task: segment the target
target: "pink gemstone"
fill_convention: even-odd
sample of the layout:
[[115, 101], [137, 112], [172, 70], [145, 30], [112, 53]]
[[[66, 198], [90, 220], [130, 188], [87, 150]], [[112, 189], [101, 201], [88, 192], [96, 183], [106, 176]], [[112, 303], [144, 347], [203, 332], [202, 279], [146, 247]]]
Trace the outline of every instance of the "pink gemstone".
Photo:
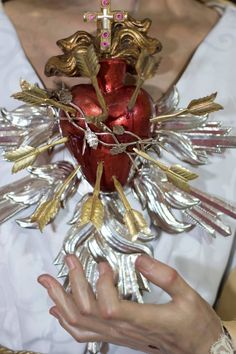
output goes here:
[[93, 14], [89, 14], [88, 16], [88, 20], [91, 21], [92, 21], [97, 17]]
[[103, 38], [108, 38], [110, 34], [109, 32], [103, 32], [102, 35]]
[[102, 6], [105, 7], [109, 5], [110, 3], [110, 1], [108, 0], [102, 0]]
[[101, 43], [103, 47], [109, 47], [109, 42], [105, 41]]
[[124, 18], [124, 14], [122, 13], [117, 13], [115, 16], [118, 21], [122, 21]]

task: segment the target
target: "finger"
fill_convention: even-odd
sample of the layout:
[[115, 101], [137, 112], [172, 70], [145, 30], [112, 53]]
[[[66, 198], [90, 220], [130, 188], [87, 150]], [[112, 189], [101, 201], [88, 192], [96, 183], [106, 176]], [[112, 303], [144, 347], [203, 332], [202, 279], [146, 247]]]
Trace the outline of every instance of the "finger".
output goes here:
[[104, 323], [108, 326], [107, 330], [107, 334], [111, 338], [125, 341], [126, 336], [128, 341], [136, 341], [139, 336], [133, 329], [133, 327], [127, 322], [122, 321], [127, 318], [125, 317], [129, 315], [132, 319], [134, 314], [129, 306], [129, 312], [124, 316], [122, 308], [122, 303], [119, 298], [117, 290], [115, 286], [116, 280], [112, 269], [107, 262], [103, 262], [99, 264], [99, 273], [100, 275], [96, 286], [97, 290], [97, 301], [101, 317], [100, 318], [100, 323]]
[[38, 282], [46, 288], [50, 297], [55, 304], [58, 309], [67, 322], [71, 324], [71, 325], [76, 323], [78, 321], [79, 311], [78, 311], [71, 295], [67, 293], [59, 282], [51, 276], [47, 274], [43, 275], [38, 278]]
[[122, 346], [129, 347], [135, 350], [138, 349], [149, 353], [160, 354], [159, 348], [155, 346], [151, 345], [145, 344], [145, 340], [136, 340], [130, 337], [130, 335], [127, 336], [127, 332], [121, 336], [118, 334], [114, 336], [110, 336], [109, 330], [106, 332], [107, 336], [102, 336], [99, 334], [94, 332], [86, 331], [82, 329], [73, 327], [74, 326], [69, 325], [67, 321], [63, 317], [58, 308], [55, 306], [50, 309], [49, 313], [56, 318], [60, 324], [74, 339], [80, 343], [93, 342], [110, 342], [116, 345]]
[[43, 275], [38, 278], [39, 283], [45, 287], [48, 291], [50, 297], [57, 307], [66, 321], [71, 327], [75, 328], [79, 327], [87, 330], [92, 332], [99, 333], [104, 336], [104, 335], [108, 330], [106, 324], [101, 324], [101, 320], [90, 316], [81, 315], [80, 311], [77, 307], [71, 294], [66, 293], [64, 289], [58, 281], [49, 275]]
[[119, 305], [120, 303], [117, 290], [115, 284], [114, 274], [111, 268], [107, 262], [103, 262], [99, 264], [99, 278], [96, 286], [97, 292], [97, 300], [100, 313], [103, 318], [107, 320], [114, 318], [119, 310]]
[[[110, 266], [105, 262], [99, 263], [99, 271], [100, 275], [96, 286], [97, 290], [97, 300], [100, 312], [102, 318], [106, 320], [110, 320], [111, 326], [124, 336], [126, 332], [131, 334], [132, 330], [132, 325], [139, 325], [139, 319], [142, 318], [150, 317], [150, 313], [153, 309], [153, 305], [147, 305], [142, 305], [128, 301], [120, 300], [118, 294], [116, 287], [115, 288], [114, 274]], [[162, 306], [160, 304], [160, 311], [162, 310]], [[154, 305], [156, 310], [157, 308], [158, 305]], [[139, 316], [136, 316], [138, 312]], [[149, 306], [148, 310], [147, 306]]]
[[65, 257], [66, 263], [69, 269], [69, 276], [73, 298], [81, 314], [87, 316], [92, 315], [96, 315], [98, 311], [97, 312], [96, 301], [95, 296], [91, 288], [91, 287], [86, 278], [81, 264], [75, 255], [70, 255]]
[[62, 327], [75, 339], [79, 342], [81, 343], [92, 342], [98, 342], [103, 341], [103, 338], [98, 334], [97, 333], [84, 330], [82, 328], [76, 327], [76, 328], [70, 325], [65, 319], [62, 314], [56, 306], [55, 306], [50, 309], [49, 313], [57, 319]]
[[158, 286], [168, 293], [173, 299], [178, 296], [184, 296], [188, 292], [192, 291], [191, 287], [186, 283], [176, 270], [172, 268], [167, 265], [147, 256], [141, 256], [137, 258], [135, 266], [138, 271], [140, 272], [149, 280], [154, 284]]
[[108, 320], [111, 325], [112, 329], [118, 332], [123, 338], [128, 332], [130, 339], [132, 332], [134, 323], [140, 318], [150, 317], [150, 313], [145, 306], [133, 302], [121, 300], [119, 298], [117, 290], [114, 284], [114, 275], [111, 268], [107, 263], [104, 262], [99, 264], [99, 271], [100, 275], [97, 284], [97, 300], [102, 319]]
[[[59, 322], [62, 327], [74, 338], [80, 343], [89, 342], [109, 342], [114, 344], [119, 345], [130, 347], [137, 348], [137, 341], [133, 340], [130, 336], [127, 336], [127, 331], [121, 336], [113, 327], [111, 331], [110, 321], [106, 329], [105, 334], [100, 334], [95, 332], [89, 331], [84, 330], [83, 328], [71, 326], [65, 319], [59, 309], [55, 306], [50, 309], [50, 314], [54, 316]], [[100, 323], [100, 327], [105, 325], [101, 324]], [[140, 343], [138, 346], [140, 347]]]

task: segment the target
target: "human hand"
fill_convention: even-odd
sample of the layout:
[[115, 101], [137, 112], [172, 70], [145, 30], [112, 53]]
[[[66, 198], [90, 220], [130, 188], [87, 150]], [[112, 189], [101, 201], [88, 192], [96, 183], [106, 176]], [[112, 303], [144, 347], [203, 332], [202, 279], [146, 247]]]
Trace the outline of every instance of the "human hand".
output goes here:
[[48, 275], [39, 276], [39, 282], [48, 289], [48, 294], [56, 305], [50, 309], [50, 313], [58, 319], [62, 327], [67, 331], [79, 342], [106, 342], [128, 347], [150, 353], [187, 354], [207, 354], [212, 344], [217, 341], [221, 333], [221, 327], [220, 320], [212, 309], [181, 277], [175, 270], [166, 265], [147, 256], [139, 256], [136, 262], [136, 269], [154, 284], [160, 287], [170, 295], [172, 299], [169, 303], [163, 305], [139, 304], [119, 299], [112, 270], [107, 263], [99, 263], [100, 276], [97, 285], [97, 294], [96, 298], [86, 279], [81, 265], [75, 256], [71, 255], [66, 257], [67, 264], [70, 270], [69, 274], [71, 286], [71, 294], [67, 293], [56, 279]]

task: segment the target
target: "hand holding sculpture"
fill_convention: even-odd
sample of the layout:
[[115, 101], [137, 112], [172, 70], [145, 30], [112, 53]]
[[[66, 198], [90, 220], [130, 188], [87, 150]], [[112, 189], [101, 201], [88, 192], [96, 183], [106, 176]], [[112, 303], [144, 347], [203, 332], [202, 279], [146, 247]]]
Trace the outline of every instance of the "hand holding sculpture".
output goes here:
[[58, 319], [62, 327], [70, 333], [78, 342], [97, 341], [112, 343], [151, 353], [192, 354], [201, 354], [208, 353], [211, 346], [219, 337], [221, 333], [221, 323], [214, 311], [181, 277], [175, 270], [160, 262], [145, 256], [139, 257], [136, 262], [136, 269], [152, 282], [167, 292], [173, 298], [169, 303], [161, 305], [151, 304], [139, 304], [119, 299], [115, 284], [114, 274], [107, 263], [99, 263], [100, 275], [97, 285], [97, 293], [95, 297], [84, 275], [81, 265], [75, 256], [67, 256], [66, 260], [70, 270], [71, 294], [66, 293], [57, 280], [48, 275], [42, 275], [38, 281], [47, 288], [49, 295], [56, 305], [49, 312]]

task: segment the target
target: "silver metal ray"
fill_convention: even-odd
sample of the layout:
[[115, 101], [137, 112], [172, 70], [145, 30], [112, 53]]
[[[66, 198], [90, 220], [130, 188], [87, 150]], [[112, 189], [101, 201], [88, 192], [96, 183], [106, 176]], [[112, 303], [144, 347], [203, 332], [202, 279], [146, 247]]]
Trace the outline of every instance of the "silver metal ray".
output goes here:
[[163, 114], [167, 114], [171, 112], [175, 111], [179, 104], [179, 101], [180, 99], [178, 90], [176, 86], [173, 87], [173, 88], [162, 97], [155, 103], [156, 113], [158, 115]]
[[[178, 119], [173, 119], [165, 122], [161, 124], [162, 129], [166, 131], [188, 131], [193, 129], [197, 129], [201, 127], [206, 123], [208, 119], [208, 115], [202, 116], [196, 116], [188, 114], [186, 114], [179, 116]], [[158, 128], [157, 126], [156, 131], [158, 134]]]
[[[138, 197], [142, 194], [141, 200], [144, 199], [146, 200], [146, 204], [147, 210], [151, 219], [152, 224], [170, 233], [179, 233], [190, 230], [194, 226], [190, 223], [184, 223], [183, 221], [177, 220], [169, 204], [170, 198], [167, 203], [166, 192], [161, 188], [163, 182], [160, 183], [158, 169], [154, 169], [148, 164], [146, 164], [145, 168], [142, 169], [134, 180], [133, 185], [135, 190]], [[185, 194], [182, 196], [180, 192], [173, 194], [173, 187], [172, 190], [172, 198], [175, 197], [175, 204], [178, 204], [178, 208], [180, 208], [182, 204], [182, 209], [186, 209], [188, 207], [185, 203], [189, 204], [191, 199], [193, 205], [196, 205], [197, 201], [190, 198], [186, 198]]]
[[[236, 208], [228, 203], [197, 190], [196, 188], [190, 187], [189, 194], [178, 189], [165, 178], [160, 178], [160, 172], [158, 168], [154, 169], [146, 162], [144, 167], [139, 173], [134, 181], [134, 190], [137, 197], [141, 196], [140, 201], [145, 200], [147, 209], [154, 225], [158, 226], [170, 233], [176, 233], [185, 231], [197, 225], [201, 227], [214, 237], [217, 233], [225, 237], [230, 236], [232, 232], [229, 226], [224, 223], [221, 218], [224, 214], [236, 218]], [[177, 221], [172, 209], [178, 209], [182, 220], [188, 221], [188, 223]]]
[[23, 146], [27, 146], [37, 147], [43, 144], [44, 143], [48, 143], [49, 141], [54, 135], [55, 134], [57, 138], [61, 138], [61, 135], [58, 133], [54, 133], [54, 122], [49, 122], [49, 123], [38, 126], [33, 129], [28, 130], [27, 132], [22, 138], [19, 143], [18, 147]]
[[[158, 145], [181, 160], [193, 164], [205, 164], [208, 160], [207, 155], [215, 153], [219, 154], [228, 148], [236, 148], [236, 135], [232, 133], [232, 129], [228, 127], [224, 127], [221, 122], [209, 122], [209, 113], [203, 116], [199, 116], [183, 113], [183, 114], [158, 123], [152, 125], [152, 134]], [[177, 88], [174, 88], [172, 92], [157, 103], [157, 117], [160, 115], [172, 113], [176, 111], [178, 104], [178, 93]], [[160, 108], [158, 110], [158, 104], [160, 104]]]
[[[44, 175], [44, 179], [48, 180], [49, 179], [54, 179], [53, 183], [48, 184], [48, 192], [42, 195], [37, 204], [39, 205], [52, 199], [63, 183], [66, 179], [74, 170], [74, 166], [70, 163], [66, 161], [62, 161], [57, 164], [51, 164], [48, 175]], [[81, 175], [77, 175], [68, 185], [62, 195], [60, 201], [62, 206], [65, 207], [68, 199], [72, 197], [77, 190], [79, 184], [81, 180]], [[39, 227], [37, 223], [31, 223], [31, 215], [25, 218], [16, 220], [19, 225], [25, 228], [38, 228]], [[40, 168], [32, 168], [35, 174], [40, 174]], [[55, 218], [59, 212], [60, 209], [58, 209], [57, 214], [53, 217]], [[48, 169], [48, 166], [45, 167]]]
[[204, 135], [197, 134], [189, 136], [190, 140], [191, 139], [193, 145], [199, 147], [203, 149], [214, 148], [235, 148], [236, 146], [236, 136], [229, 136], [227, 135], [219, 137], [214, 135], [215, 134], [208, 134]]
[[219, 217], [215, 217], [213, 218], [211, 213], [206, 211], [206, 209], [202, 209], [201, 206], [199, 206], [191, 209], [190, 212], [191, 213], [193, 218], [196, 216], [200, 221], [201, 218], [202, 222], [203, 222], [211, 227], [217, 232], [223, 236], [225, 236], [226, 237], [231, 235], [232, 233], [231, 228], [223, 223]]
[[[133, 242], [129, 239], [127, 230], [123, 223], [121, 215], [123, 208], [119, 202], [118, 198], [114, 193], [113, 198], [108, 197], [104, 195], [102, 198], [105, 210], [104, 215], [104, 223], [100, 231], [96, 230], [91, 222], [85, 225], [80, 225], [81, 205], [91, 196], [87, 193], [81, 200], [75, 208], [74, 216], [70, 222], [72, 226], [68, 232], [62, 248], [54, 262], [60, 269], [58, 275], [59, 278], [64, 278], [64, 286], [66, 290], [70, 291], [70, 287], [68, 275], [69, 271], [64, 261], [64, 257], [68, 254], [76, 254], [82, 265], [87, 279], [96, 295], [96, 284], [99, 276], [98, 267], [99, 262], [107, 261], [112, 268], [118, 279], [117, 288], [121, 298], [143, 303], [142, 295], [143, 291], [150, 291], [148, 282], [135, 268], [135, 262], [137, 257], [142, 254], [146, 254], [152, 257], [152, 251], [148, 246], [139, 241]], [[87, 350], [92, 353], [96, 353], [101, 349], [102, 343], [88, 343]]]
[[[113, 213], [113, 209], [109, 208], [109, 201], [103, 199], [105, 210], [104, 224], [99, 232], [91, 223], [84, 225], [79, 225], [79, 218], [73, 217], [73, 224], [66, 237], [62, 248], [54, 262], [56, 265], [60, 266], [60, 270], [58, 276], [65, 278], [68, 274], [68, 270], [64, 262], [64, 258], [66, 254], [76, 254], [79, 258], [84, 267], [85, 273], [88, 274], [88, 279], [96, 292], [96, 281], [98, 274], [97, 264], [101, 261], [108, 261], [114, 272], [118, 274], [119, 282], [120, 295], [121, 297], [128, 296], [136, 299], [141, 302], [141, 297], [140, 290], [149, 290], [148, 284], [139, 273], [138, 277], [139, 281], [135, 283], [136, 272], [134, 267], [134, 263], [137, 256], [141, 254], [145, 254], [152, 255], [152, 250], [146, 245], [139, 241], [133, 242], [127, 237], [127, 232], [123, 224], [119, 223], [115, 218]], [[128, 270], [126, 275], [120, 266], [120, 262], [129, 262]], [[92, 268], [96, 268], [96, 277], [91, 271]], [[75, 210], [75, 215], [78, 215], [78, 206]], [[136, 288], [140, 281], [141, 288]], [[66, 280], [64, 285], [68, 286], [68, 280]], [[130, 259], [134, 260], [132, 265]]]
[[216, 197], [209, 195], [208, 194], [201, 191], [196, 188], [191, 187], [190, 193], [195, 197], [200, 199], [202, 203], [203, 203], [211, 207], [212, 207], [223, 214], [224, 214], [236, 219], [236, 206], [226, 201]]
[[17, 214], [19, 212], [25, 209], [38, 202], [43, 195], [48, 192], [48, 185], [47, 181], [41, 180], [35, 178], [29, 177], [25, 178], [11, 184], [11, 186], [2, 187], [0, 190], [0, 224], [6, 221]]
[[8, 111], [4, 108], [0, 109], [0, 147], [5, 151], [11, 148], [16, 148], [27, 145], [34, 147], [36, 147], [48, 141], [52, 136], [60, 136], [58, 120], [59, 111], [51, 108], [41, 107], [36, 107], [29, 105], [23, 105], [12, 111]]
[[8, 150], [12, 148], [16, 148], [19, 145], [22, 138], [25, 134], [24, 130], [13, 126], [2, 119], [1, 120], [1, 115], [0, 117], [0, 148], [6, 150]]
[[30, 105], [23, 105], [11, 111], [7, 111], [6, 109], [2, 108], [0, 111], [2, 118], [6, 122], [11, 125], [20, 128], [34, 128], [39, 125], [41, 125], [50, 121], [51, 121], [51, 118], [49, 117], [50, 111], [48, 108], [44, 107], [37, 107]]
[[[40, 167], [36, 167], [29, 169], [30, 175], [11, 184], [4, 187], [0, 188], [0, 224], [14, 216], [19, 212], [31, 206], [47, 200], [50, 196], [51, 198], [55, 192], [74, 169], [73, 165], [65, 161], [61, 161]], [[23, 227], [37, 228], [37, 224], [32, 224], [29, 217], [17, 220], [18, 224]], [[62, 201], [65, 201], [73, 192], [73, 185], [77, 182], [73, 181], [71, 184], [66, 190], [62, 197]]]
[[160, 187], [162, 190], [164, 192], [167, 204], [172, 208], [182, 210], [191, 208], [199, 204], [200, 200], [178, 189], [172, 184], [167, 181], [165, 182], [159, 182]]
[[207, 155], [204, 151], [195, 150], [193, 145], [191, 139], [183, 134], [178, 133], [170, 131], [166, 131], [160, 130], [157, 139], [157, 143], [167, 151], [178, 158], [180, 160], [187, 162], [191, 164], [196, 165], [206, 164], [208, 160]]
[[[104, 194], [100, 192], [100, 198], [104, 206], [104, 221], [102, 226], [98, 231], [91, 222], [84, 225], [80, 224], [82, 206], [92, 194], [86, 194], [81, 197], [68, 224], [70, 225], [62, 247], [54, 262], [59, 269], [58, 277], [63, 278], [65, 290], [71, 291], [70, 286], [67, 267], [64, 261], [65, 256], [69, 254], [75, 254], [81, 262], [87, 278], [96, 294], [96, 284], [99, 276], [98, 267], [99, 262], [107, 261], [117, 276], [117, 288], [120, 298], [143, 303], [143, 291], [150, 291], [148, 281], [135, 268], [135, 261], [138, 256], [144, 254], [152, 256], [152, 248], [148, 242], [159, 236], [161, 230], [174, 234], [185, 232], [196, 226], [201, 227], [214, 237], [218, 233], [225, 237], [231, 234], [230, 227], [225, 224], [223, 220], [224, 214], [236, 218], [236, 207], [190, 186], [184, 191], [176, 187], [162, 170], [141, 158], [137, 157], [135, 163], [139, 168], [133, 167], [127, 183], [126, 194], [132, 193], [143, 209], [150, 217], [152, 226], [155, 227], [155, 235], [148, 236], [140, 233], [137, 240], [132, 241], [124, 221], [125, 209], [117, 193]], [[144, 151], [153, 153], [160, 159], [162, 149], [170, 153], [180, 160], [195, 165], [207, 164], [209, 155], [216, 153], [221, 153], [227, 148], [236, 148], [236, 139], [231, 128], [224, 127], [221, 122], [209, 121], [209, 115], [197, 116], [185, 113], [181, 116], [151, 125], [152, 138], [144, 148]], [[73, 165], [65, 161], [58, 162], [38, 167], [32, 167], [28, 169], [29, 175], [22, 179], [7, 186], [0, 188], [0, 224], [32, 205], [38, 205], [52, 198], [54, 194], [74, 169]], [[14, 148], [27, 145], [37, 147], [44, 143], [49, 143], [61, 136], [59, 124], [59, 111], [51, 108], [24, 105], [10, 112], [4, 109], [0, 109], [0, 148], [4, 151]], [[154, 104], [154, 115], [165, 115], [178, 110], [179, 100], [179, 91], [175, 88]], [[78, 184], [83, 177], [80, 173], [68, 186], [61, 197], [62, 206], [66, 206], [67, 198], [72, 198], [78, 188]], [[31, 215], [16, 220], [20, 226], [26, 228], [39, 228], [36, 223], [31, 222]], [[93, 148], [97, 148], [98, 136], [88, 127], [87, 142]], [[94, 354], [100, 351], [102, 343], [89, 343], [87, 350]]]

